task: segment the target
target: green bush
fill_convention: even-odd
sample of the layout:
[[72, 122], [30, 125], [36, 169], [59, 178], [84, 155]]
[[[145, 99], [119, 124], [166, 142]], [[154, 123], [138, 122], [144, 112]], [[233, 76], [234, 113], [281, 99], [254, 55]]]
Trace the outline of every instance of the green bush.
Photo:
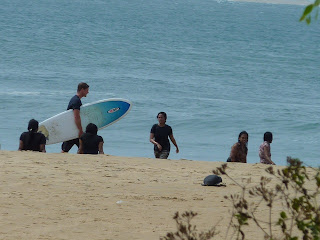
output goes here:
[[[257, 227], [263, 232], [266, 240], [296, 240], [300, 239], [305, 240], [320, 240], [320, 209], [319, 204], [320, 174], [320, 169], [312, 169], [314, 174], [308, 173], [306, 168], [300, 160], [287, 157], [288, 167], [275, 171], [272, 166], [268, 167], [265, 171], [274, 178], [261, 177], [259, 184], [253, 187], [247, 188], [248, 184], [241, 184], [234, 180], [227, 172], [227, 164], [224, 164], [212, 172], [217, 175], [224, 175], [237, 184], [241, 189], [240, 194], [234, 194], [224, 197], [231, 201], [233, 207], [231, 214], [230, 226], [233, 231], [230, 238], [242, 239], [246, 239], [246, 234], [244, 226]], [[208, 240], [217, 235], [217, 231], [213, 228], [207, 232], [198, 234], [196, 227], [191, 224], [191, 220], [198, 214], [191, 212], [185, 212], [181, 217], [177, 211], [174, 217], [178, 229], [176, 233], [170, 233], [159, 239], [166, 240]], [[268, 211], [268, 221], [263, 221], [259, 220], [256, 215], [261, 209], [262, 203], [266, 204]], [[272, 211], [275, 202], [282, 204], [284, 209], [280, 212], [276, 222], [272, 218]], [[271, 181], [277, 180], [275, 187], [268, 187]], [[255, 201], [251, 203], [248, 196], [255, 196]], [[229, 236], [227, 231], [227, 238]]]

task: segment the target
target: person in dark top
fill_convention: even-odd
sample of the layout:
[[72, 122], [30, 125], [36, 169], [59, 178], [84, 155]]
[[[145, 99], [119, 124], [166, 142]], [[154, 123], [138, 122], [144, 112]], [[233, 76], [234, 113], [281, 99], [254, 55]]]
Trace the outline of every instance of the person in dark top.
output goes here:
[[31, 119], [29, 122], [28, 127], [28, 132], [23, 132], [20, 137], [19, 146], [19, 151], [26, 150], [37, 151], [42, 152], [46, 152], [45, 148], [46, 140], [45, 136], [41, 133], [36, 132], [38, 131], [39, 123], [35, 119]]
[[155, 145], [154, 146], [154, 154], [156, 158], [165, 159], [167, 159], [170, 153], [170, 143], [168, 137], [170, 138], [171, 142], [175, 145], [176, 149], [176, 153], [179, 153], [179, 149], [175, 139], [173, 135], [172, 128], [168, 125], [166, 125], [167, 116], [165, 112], [159, 112], [157, 116], [158, 122], [158, 124], [154, 124], [151, 129], [150, 136], [150, 142]]
[[[80, 112], [80, 108], [82, 105], [81, 99], [82, 97], [86, 97], [89, 92], [89, 85], [83, 82], [82, 82], [78, 84], [77, 94], [71, 98], [68, 105], [67, 110], [72, 109], [73, 111], [75, 123], [77, 127], [79, 132], [78, 136], [80, 137], [83, 133], [83, 131], [81, 123]], [[78, 138], [63, 142], [61, 147], [62, 149], [61, 153], [67, 152], [76, 144], [79, 148], [79, 138]]]
[[80, 138], [80, 145], [78, 151], [79, 154], [104, 154], [103, 148], [103, 144], [104, 142], [102, 137], [98, 135], [97, 134], [98, 129], [96, 125], [92, 123], [89, 123], [86, 128], [86, 132], [82, 134], [82, 136]]

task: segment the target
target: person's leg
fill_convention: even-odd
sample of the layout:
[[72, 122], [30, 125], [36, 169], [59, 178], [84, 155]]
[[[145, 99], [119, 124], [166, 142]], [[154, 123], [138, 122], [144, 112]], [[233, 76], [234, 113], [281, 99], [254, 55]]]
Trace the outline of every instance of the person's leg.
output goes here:
[[155, 158], [160, 158], [160, 153], [158, 151], [154, 151], [154, 154]]
[[75, 139], [74, 138], [74, 143], [79, 149], [80, 143], [79, 138]]
[[161, 152], [159, 158], [162, 159], [167, 159], [169, 155], [170, 152], [169, 151], [165, 151], [165, 150]]
[[63, 142], [61, 147], [62, 149], [62, 151], [60, 152], [64, 153], [68, 153], [75, 143], [79, 148], [79, 139], [77, 138], [78, 139], [74, 139], [67, 141]]

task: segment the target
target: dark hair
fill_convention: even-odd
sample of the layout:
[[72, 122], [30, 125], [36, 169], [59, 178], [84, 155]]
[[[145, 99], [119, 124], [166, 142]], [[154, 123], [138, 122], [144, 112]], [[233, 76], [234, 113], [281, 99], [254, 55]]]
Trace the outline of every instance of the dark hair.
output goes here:
[[[238, 138], [238, 142], [240, 142], [239, 139], [241, 136], [245, 134], [245, 136], [246, 134], [248, 139], [249, 137], [249, 136], [247, 132], [246, 131], [242, 131], [242, 133], [241, 131]], [[246, 143], [245, 149], [246, 155], [248, 151], [247, 145]]]
[[78, 92], [82, 90], [80, 89], [85, 89], [89, 88], [89, 85], [86, 83], [82, 82], [78, 84], [77, 92], [78, 90]]
[[264, 141], [266, 141], [270, 143], [273, 139], [273, 136], [271, 132], [265, 132], [264, 135]]
[[246, 136], [249, 137], [248, 133], [246, 131], [242, 131], [241, 133], [240, 131], [239, 137], [237, 138], [239, 138], [244, 134], [248, 135]]
[[27, 134], [27, 135], [24, 148], [27, 149], [29, 149], [32, 144], [34, 137], [36, 134], [38, 130], [39, 124], [37, 120], [33, 119], [31, 119], [28, 124], [28, 128], [29, 134]]
[[28, 131], [31, 132], [37, 132], [38, 130], [39, 125], [38, 121], [34, 120], [36, 119], [31, 119], [28, 124]]
[[86, 127], [86, 133], [90, 133], [94, 135], [96, 135], [98, 131], [98, 129], [96, 125], [92, 123], [89, 123]]
[[164, 112], [159, 112], [157, 115], [157, 119], [159, 115], [162, 114], [164, 117], [166, 121], [167, 117], [167, 114]]

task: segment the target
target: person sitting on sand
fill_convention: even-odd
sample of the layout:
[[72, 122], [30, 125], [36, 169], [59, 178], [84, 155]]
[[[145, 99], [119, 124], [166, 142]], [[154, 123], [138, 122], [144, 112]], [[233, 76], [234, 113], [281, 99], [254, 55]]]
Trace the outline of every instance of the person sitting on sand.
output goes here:
[[247, 154], [248, 150], [247, 146], [248, 140], [248, 134], [246, 131], [242, 131], [239, 135], [238, 140], [238, 142], [233, 145], [231, 149], [230, 155], [227, 161], [228, 162], [239, 162], [246, 163], [247, 161]]
[[86, 132], [82, 134], [79, 140], [79, 146], [78, 153], [81, 154], [104, 154], [103, 147], [104, 142], [102, 137], [98, 135], [97, 136], [98, 129], [96, 125], [92, 123], [89, 123], [86, 127]]
[[39, 123], [35, 119], [31, 119], [28, 124], [28, 132], [23, 132], [20, 137], [19, 146], [19, 151], [26, 150], [37, 151], [42, 152], [46, 152], [45, 148], [46, 140], [45, 136], [41, 133], [37, 132], [38, 131]]
[[168, 125], [166, 124], [167, 116], [165, 112], [159, 112], [157, 116], [158, 122], [158, 124], [154, 124], [151, 129], [150, 134], [150, 142], [155, 145], [154, 146], [154, 154], [156, 158], [165, 159], [167, 159], [170, 153], [170, 143], [168, 137], [170, 138], [171, 142], [175, 145], [176, 149], [176, 153], [179, 153], [179, 149], [175, 139], [173, 135], [172, 128]]
[[264, 135], [264, 142], [260, 145], [259, 150], [260, 163], [267, 164], [275, 165], [275, 164], [271, 159], [271, 149], [270, 144], [272, 143], [273, 137], [272, 133], [270, 132], [265, 132]]

